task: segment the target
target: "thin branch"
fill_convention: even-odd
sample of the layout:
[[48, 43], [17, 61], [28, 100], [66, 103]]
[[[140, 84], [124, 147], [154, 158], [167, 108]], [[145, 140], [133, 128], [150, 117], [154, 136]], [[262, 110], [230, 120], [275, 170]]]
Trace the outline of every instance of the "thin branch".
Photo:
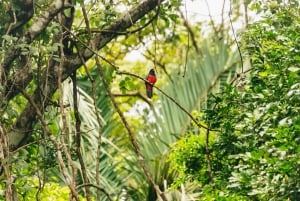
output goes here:
[[3, 125], [0, 122], [0, 145], [1, 143], [0, 152], [0, 157], [1, 161], [0, 166], [0, 174], [1, 176], [3, 170], [6, 177], [5, 182], [5, 199], [8, 201], [13, 201], [13, 189], [12, 191], [13, 178], [10, 169], [10, 160], [11, 162], [10, 155], [11, 155], [9, 151], [8, 140], [7, 132], [6, 131]]
[[[54, 145], [55, 146], [58, 158], [58, 162], [62, 171], [64, 177], [66, 182], [70, 189], [72, 193], [72, 194], [76, 201], [80, 201], [74, 185], [70, 180], [69, 176], [67, 172], [67, 169], [63, 161], [63, 159], [61, 149], [63, 146], [56, 141], [56, 139], [49, 128], [47, 123], [43, 117], [42, 113], [35, 102], [34, 101], [30, 96], [28, 93], [23, 90], [20, 89], [23, 95], [28, 101], [32, 106], [36, 113], [41, 124], [45, 130], [48, 136]], [[68, 152], [65, 152], [65, 153], [68, 158]]]
[[[86, 70], [88, 77], [91, 81], [92, 83], [92, 87], [93, 103], [95, 110], [97, 121], [99, 125], [98, 142], [97, 151], [96, 170], [96, 182], [99, 187], [100, 185], [100, 166], [101, 148], [102, 134], [101, 130], [102, 126], [99, 113], [97, 107], [96, 103], [96, 99], [95, 90], [94, 81], [91, 76], [85, 63], [86, 62], [82, 62], [84, 63], [85, 72]], [[86, 10], [84, 4], [83, 0], [81, 3], [81, 8], [83, 13], [85, 25], [88, 32], [90, 38], [92, 38], [92, 35], [89, 21]], [[87, 199], [90, 200], [90, 194], [91, 194], [90, 190], [87, 185], [86, 188]], [[100, 192], [102, 191], [97, 190], [97, 200], [100, 200]], [[95, 46], [93, 42], [91, 42], [91, 49], [94, 50], [95, 48]], [[78, 51], [78, 55], [79, 55], [81, 60], [83, 61], [83, 59], [82, 54], [81, 56], [80, 51]], [[83, 175], [87, 178], [83, 181], [88, 184], [88, 180], [86, 175]], [[80, 147], [78, 151], [80, 154]], [[82, 162], [84, 166], [83, 159], [82, 161]], [[75, 81], [76, 79], [76, 74], [75, 76]]]
[[[187, 42], [186, 49], [185, 60], [184, 69], [183, 76], [181, 77], [185, 77], [186, 71], [187, 69], [188, 57], [190, 46], [190, 33], [188, 29], [187, 36]], [[187, 28], [188, 26], [187, 21], [186, 21], [182, 12], [180, 12], [181, 15], [184, 20], [184, 24], [185, 24]], [[186, 14], [187, 14], [187, 10], [186, 10]], [[185, 8], [186, 9], [186, 6]]]
[[[98, 134], [98, 141], [96, 163], [95, 171], [96, 173], [96, 182], [97, 186], [100, 186], [100, 161], [101, 153], [102, 135], [102, 129], [103, 125], [100, 116], [96, 101], [96, 89], [95, 82], [90, 73], [89, 70], [84, 61], [82, 55], [79, 55], [82, 60], [85, 71], [87, 75], [87, 76], [91, 83], [91, 87], [93, 103], [94, 108], [98, 125], [99, 125]], [[97, 194], [97, 200], [100, 200], [100, 194], [101, 190], [99, 191], [98, 189]]]
[[233, 25], [232, 18], [231, 19], [232, 9], [232, 4], [231, 0], [230, 1], [230, 10], [228, 16], [229, 14], [229, 18], [232, 31], [234, 38], [234, 40], [237, 46], [241, 62], [241, 66], [242, 72], [244, 72], [244, 68], [243, 63], [244, 63], [243, 61], [243, 57], [241, 52], [240, 47], [237, 40], [235, 32]]
[[[3, 85], [6, 80], [5, 70], [4, 65], [4, 57], [5, 59], [4, 55], [1, 60], [0, 69], [0, 84]], [[13, 25], [14, 26], [16, 24], [17, 20], [16, 15], [14, 11], [12, 11], [13, 17], [13, 21], [8, 27], [7, 32], [6, 30], [6, 35], [9, 34], [10, 31]], [[6, 50], [5, 46], [6, 40], [2, 40], [2, 54], [5, 55]]]
[[78, 189], [79, 189], [86, 186], [90, 186], [95, 188], [99, 191], [103, 192], [110, 201], [113, 201], [113, 199], [107, 191], [103, 188], [102, 188], [98, 185], [97, 185], [90, 183], [85, 183], [80, 185], [79, 185], [75, 188]]
[[210, 19], [210, 22], [212, 26], [214, 31], [217, 38], [219, 39], [218, 29], [216, 27], [213, 19], [211, 13], [209, 5], [207, 0], [205, 0], [205, 1], [208, 11]]
[[[157, 50], [157, 42], [158, 38], [157, 40], [157, 35], [154, 23], [150, 24], [152, 25], [152, 27], [154, 35], [154, 68], [157, 73], [157, 67], [156, 69], [157, 63], [157, 58], [156, 60]], [[159, 8], [158, 9], [159, 11]]]
[[108, 94], [113, 104], [115, 109], [119, 115], [122, 121], [122, 122], [126, 129], [128, 133], [135, 152], [141, 165], [144, 172], [147, 178], [151, 183], [157, 194], [161, 197], [163, 201], [167, 201], [167, 199], [165, 195], [160, 189], [159, 187], [155, 182], [146, 166], [146, 164], [144, 158], [142, 154], [139, 146], [132, 130], [123, 114], [118, 105], [116, 102], [115, 98], [111, 92], [110, 88], [106, 80], [103, 72], [102, 67], [100, 64], [98, 57], [96, 57], [96, 62], [99, 74], [105, 87]]
[[[76, 149], [76, 153], [78, 157], [80, 165], [82, 176], [85, 183], [89, 183], [89, 179], [88, 178], [86, 169], [84, 161], [82, 156], [81, 149], [81, 134], [80, 136], [81, 131], [80, 126], [81, 128], [81, 120], [79, 115], [78, 104], [77, 82], [76, 76], [76, 72], [71, 76], [73, 87], [73, 102], [75, 122], [75, 131]], [[85, 188], [86, 193], [86, 197], [87, 201], [91, 201], [91, 192], [89, 187], [87, 185]]]
[[[10, 131], [9, 130], [10, 146], [11, 150], [13, 150], [25, 143], [28, 138], [31, 134], [33, 126], [37, 121], [36, 117], [36, 113], [31, 104], [27, 104], [19, 116], [16, 122]], [[46, 76], [41, 85], [47, 89], [43, 95], [45, 97], [44, 102], [41, 98], [41, 92], [40, 88], [35, 89], [33, 93], [32, 98], [36, 103], [37, 107], [43, 112], [49, 102], [48, 102], [51, 98], [57, 89], [57, 73], [52, 71], [58, 67], [54, 62], [50, 61], [49, 64], [51, 72], [50, 74]], [[136, 7], [129, 11], [128, 15], [130, 15], [133, 22], [137, 21], [150, 12], [155, 9], [157, 5], [164, 1], [162, 0], [145, 0], [140, 4]], [[62, 76], [62, 80], [66, 79], [77, 69], [83, 64], [82, 60], [78, 54], [66, 55], [63, 61], [64, 71]], [[125, 16], [118, 19], [106, 28], [104, 29], [107, 30], [123, 31], [133, 25], [128, 21], [128, 17]], [[91, 43], [95, 43], [95, 48], [98, 50], [105, 46], [109, 42], [117, 36], [113, 34], [100, 35], [102, 34], [97, 34], [95, 38], [91, 39]], [[91, 58], [94, 54], [94, 52], [87, 48], [80, 50], [83, 60], [85, 61]], [[18, 91], [23, 91], [28, 85], [18, 87]], [[8, 59], [5, 61], [11, 62], [12, 60]], [[61, 1], [59, 1], [57, 5], [60, 5]], [[12, 56], [12, 54], [9, 54], [8, 57]], [[15, 50], [11, 51], [14, 52]]]
[[178, 8], [179, 14], [180, 12], [181, 17], [183, 20], [184, 26], [185, 26], [187, 30], [189, 35], [190, 35], [192, 42], [193, 45], [197, 53], [202, 55], [202, 53], [199, 48], [197, 44], [196, 38], [194, 32], [191, 27], [188, 21], [181, 10], [179, 9]]
[[214, 183], [213, 176], [213, 174], [211, 162], [211, 158], [209, 146], [210, 129], [210, 126], [208, 123], [208, 129], [206, 129], [206, 139], [205, 144], [206, 152], [207, 166], [207, 170], [209, 174], [210, 182], [213, 183]]
[[128, 92], [124, 94], [123, 93], [119, 94], [121, 93], [114, 93], [113, 96], [116, 97], [138, 97], [142, 99], [144, 101], [152, 108], [153, 106], [151, 102], [146, 97], [142, 95], [142, 93], [138, 91], [133, 91], [135, 92]]
[[[12, 6], [16, 6], [15, 10], [17, 11], [11, 11], [15, 13], [16, 12], [17, 23], [15, 23], [11, 30], [8, 30], [6, 34], [14, 32], [13, 34], [20, 28], [25, 24], [33, 17], [34, 13], [34, 5], [33, 0], [18, 0], [20, 1], [16, 1], [12, 4], [16, 4]], [[16, 8], [23, 8], [21, 9], [16, 9]]]
[[[67, 123], [67, 118], [66, 118], [64, 105], [63, 94], [64, 94], [62, 86], [62, 74], [64, 66], [63, 67], [63, 60], [65, 56], [64, 51], [62, 46], [60, 46], [59, 49], [60, 59], [62, 60], [59, 64], [57, 75], [58, 94], [59, 98], [59, 108], [61, 116], [62, 124], [62, 132], [60, 136], [62, 147], [65, 153], [68, 153], [68, 150], [66, 146], [65, 140], [65, 136], [69, 134], [70, 129]], [[69, 154], [67, 154], [67, 161], [68, 165], [72, 167], [72, 183], [75, 187], [76, 185], [76, 178], [75, 176], [77, 167], [75, 166], [73, 161]], [[62, 43], [63, 41], [63, 33], [60, 33], [60, 35], [56, 37], [53, 38], [53, 43], [57, 42]], [[59, 21], [63, 23], [63, 15], [61, 12], [58, 16]], [[56, 38], [59, 37], [59, 40]]]
[[[203, 125], [196, 120], [186, 109], [182, 106], [173, 98], [167, 94], [162, 90], [156, 86], [154, 84], [153, 87], [157, 89], [159, 91], [170, 100], [177, 106], [185, 113], [186, 113], [195, 124], [200, 128], [208, 129], [212, 131], [219, 131], [217, 130], [209, 129], [208, 127]], [[139, 79], [150, 84], [152, 84], [147, 81], [147, 80], [140, 76], [129, 72], [125, 72], [117, 71], [117, 74], [123, 74], [138, 78]]]
[[222, 31], [221, 37], [222, 36], [223, 38], [224, 32], [224, 18], [225, 6], [226, 0], [223, 0], [222, 8], [221, 15], [221, 20], [220, 31]]
[[[84, 182], [87, 183], [89, 183], [89, 181], [86, 170], [85, 165], [81, 152], [81, 137], [80, 132], [81, 134], [80, 128], [81, 122], [78, 109], [78, 104], [77, 89], [77, 85], [76, 70], [71, 76], [71, 78], [73, 82], [73, 95], [74, 107], [74, 111], [76, 122], [76, 142], [77, 146], [76, 151], [80, 164], [82, 174]], [[84, 5], [84, 4], [83, 0], [81, 3], [81, 7], [83, 14], [84, 18], [88, 31], [90, 30], [89, 22]], [[86, 193], [86, 197], [87, 201], [91, 201], [91, 192], [89, 187], [87, 185], [85, 188]], [[91, 34], [89, 31], [89, 35], [91, 36]]]
[[[109, 30], [103, 29], [105, 30], [98, 30], [90, 29], [90, 34], [91, 33], [107, 34], [124, 35], [128, 35], [133, 34], [139, 32], [145, 28], [149, 25], [158, 17], [160, 8], [158, 8], [154, 16], [146, 23], [142, 26], [130, 31], [121, 31]], [[79, 31], [77, 35], [78, 36], [82, 35], [83, 34], [87, 34], [85, 33], [89, 32], [89, 31], [85, 29], [80, 31]]]
[[246, 0], [244, 0], [243, 3], [244, 9], [245, 23], [246, 27], [247, 27], [249, 23], [248, 14], [248, 5]]

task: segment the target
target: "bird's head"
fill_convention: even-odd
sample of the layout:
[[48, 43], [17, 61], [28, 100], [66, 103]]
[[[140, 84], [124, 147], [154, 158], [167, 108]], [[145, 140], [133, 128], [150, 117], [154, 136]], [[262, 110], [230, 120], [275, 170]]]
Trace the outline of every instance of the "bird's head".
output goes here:
[[151, 69], [149, 73], [151, 75], [155, 76], [155, 70], [153, 69]]

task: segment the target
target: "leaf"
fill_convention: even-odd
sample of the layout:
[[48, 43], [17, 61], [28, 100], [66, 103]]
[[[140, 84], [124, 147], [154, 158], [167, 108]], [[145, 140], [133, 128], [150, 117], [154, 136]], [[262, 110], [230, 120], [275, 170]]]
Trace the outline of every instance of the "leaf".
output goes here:
[[[300, 70], [300, 68], [299, 67], [291, 66], [293, 67], [289, 67], [288, 70], [292, 72], [296, 72]], [[300, 56], [299, 57], [300, 59]]]

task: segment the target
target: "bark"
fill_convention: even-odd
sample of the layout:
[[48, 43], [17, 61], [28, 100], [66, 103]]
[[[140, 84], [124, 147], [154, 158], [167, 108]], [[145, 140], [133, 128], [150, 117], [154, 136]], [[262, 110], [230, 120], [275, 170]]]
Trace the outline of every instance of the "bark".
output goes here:
[[[89, 48], [85, 48], [78, 54], [65, 55], [62, 64], [52, 61], [51, 60], [48, 68], [49, 72], [44, 72], [44, 80], [41, 80], [41, 86], [35, 89], [31, 97], [41, 112], [45, 111], [45, 109], [50, 102], [51, 98], [57, 89], [57, 70], [60, 64], [64, 67], [62, 74], [62, 79], [65, 80], [83, 64], [83, 60], [86, 61], [92, 57], [95, 53]], [[154, 9], [162, 1], [156, 0], [147, 0], [142, 2], [139, 6], [131, 10], [113, 23], [102, 30], [95, 36], [89, 44], [95, 43], [95, 48], [99, 50], [112, 40], [117, 37], [119, 32], [123, 32], [130, 27], [141, 18]], [[27, 143], [28, 140], [37, 121], [37, 116], [36, 111], [30, 103], [28, 103], [20, 115], [12, 129], [9, 132], [9, 143], [11, 150], [13, 150]], [[28, 29], [27, 33], [23, 36], [23, 40], [30, 43], [46, 28], [48, 24], [58, 12], [67, 7], [66, 5], [60, 4], [61, 1], [57, 0], [52, 2], [47, 11], [40, 15], [33, 25]], [[19, 76], [13, 82], [9, 82], [6, 95], [8, 101], [27, 87], [31, 79], [32, 73], [23, 69], [18, 71]], [[18, 52], [12, 49], [7, 52], [8, 56], [5, 57], [3, 65], [5, 66], [9, 65], [17, 56]], [[83, 55], [81, 59], [79, 55]]]
[[[65, 8], [67, 8], [71, 6], [71, 5], [67, 3], [65, 4], [60, 0], [55, 0], [49, 5], [48, 9], [38, 16], [34, 23], [31, 25], [27, 32], [26, 32], [21, 36], [17, 42], [20, 43], [24, 42], [28, 44], [32, 43], [37, 36], [44, 30], [52, 19], [61, 11]], [[20, 53], [20, 51], [13, 46], [11, 46], [6, 52], [4, 58], [4, 60], [2, 64], [6, 71], [9, 71], [10, 67], [12, 63]], [[26, 23], [22, 21], [21, 23]]]

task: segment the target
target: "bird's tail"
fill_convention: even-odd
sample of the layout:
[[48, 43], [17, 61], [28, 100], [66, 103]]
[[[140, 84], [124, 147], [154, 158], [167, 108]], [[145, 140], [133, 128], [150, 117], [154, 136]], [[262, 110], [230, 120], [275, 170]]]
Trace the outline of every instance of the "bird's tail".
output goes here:
[[152, 92], [152, 88], [150, 89], [146, 89], [146, 91], [148, 98], [152, 98], [152, 94], [153, 96]]

